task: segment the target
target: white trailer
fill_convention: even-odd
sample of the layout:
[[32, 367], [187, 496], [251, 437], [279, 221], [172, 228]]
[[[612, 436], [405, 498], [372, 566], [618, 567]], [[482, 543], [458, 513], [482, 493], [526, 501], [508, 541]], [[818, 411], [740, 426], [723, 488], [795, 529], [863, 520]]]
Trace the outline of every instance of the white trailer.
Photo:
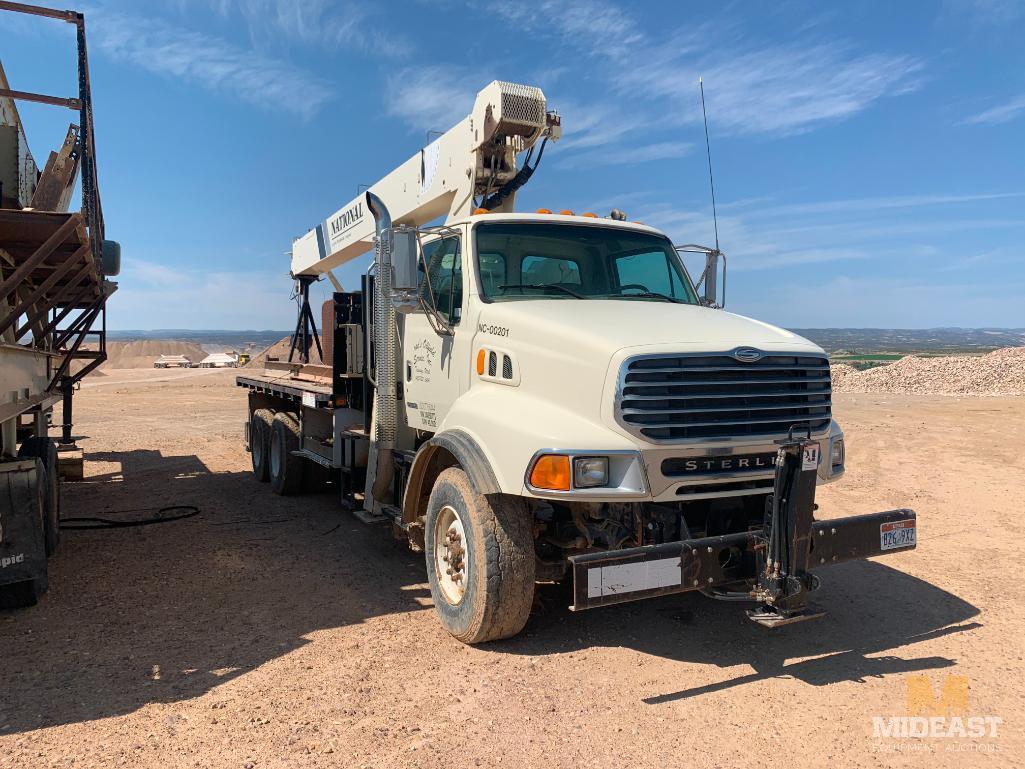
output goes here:
[[[829, 362], [821, 347], [780, 328], [724, 311], [717, 278], [725, 263], [718, 249], [675, 245], [660, 230], [613, 215], [513, 211], [516, 191], [531, 177], [547, 144], [560, 138], [561, 122], [538, 89], [494, 81], [478, 95], [472, 114], [293, 244], [291, 269], [303, 300], [288, 362], [270, 362], [270, 374], [238, 377], [251, 402], [246, 434], [255, 475], [283, 495], [329, 480], [363, 521], [385, 520], [424, 553], [436, 612], [449, 633], [469, 644], [510, 636], [525, 626], [538, 580], [572, 580], [574, 610], [694, 589], [716, 598], [752, 601], [751, 619], [770, 626], [816, 617], [806, 598], [819, 584], [810, 567], [915, 547], [915, 513], [899, 510], [816, 523], [813, 516], [815, 486], [843, 476], [844, 435], [832, 416]], [[309, 284], [358, 256], [373, 247], [376, 261], [358, 291], [337, 290], [327, 311], [323, 346], [307, 301]], [[692, 281], [679, 254], [689, 251], [705, 255], [703, 275]], [[311, 346], [319, 346], [324, 365], [308, 365]]]
[[170, 355], [162, 354], [154, 362], [153, 366], [158, 369], [177, 368], [190, 368], [194, 365], [190, 359], [183, 355]]

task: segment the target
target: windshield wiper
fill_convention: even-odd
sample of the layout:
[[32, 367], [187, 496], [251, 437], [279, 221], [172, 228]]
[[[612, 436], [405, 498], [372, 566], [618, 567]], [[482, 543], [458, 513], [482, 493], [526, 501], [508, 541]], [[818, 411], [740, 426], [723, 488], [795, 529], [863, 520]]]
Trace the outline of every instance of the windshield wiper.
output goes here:
[[661, 293], [649, 291], [627, 294], [624, 293], [604, 295], [608, 298], [652, 298], [661, 299], [673, 303], [677, 303], [686, 304], [682, 300]]
[[548, 289], [553, 289], [561, 291], [569, 295], [579, 299], [587, 299], [587, 297], [576, 292], [560, 284], [504, 284], [497, 287], [503, 291], [508, 288], [531, 289], [537, 289], [541, 290]]

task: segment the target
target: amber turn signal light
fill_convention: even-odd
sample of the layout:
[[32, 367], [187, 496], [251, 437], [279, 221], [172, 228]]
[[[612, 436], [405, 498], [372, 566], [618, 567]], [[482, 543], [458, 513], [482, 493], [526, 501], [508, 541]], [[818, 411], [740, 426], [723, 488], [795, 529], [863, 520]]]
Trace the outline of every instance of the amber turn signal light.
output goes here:
[[485, 349], [480, 349], [477, 355], [476, 362], [476, 370], [478, 375], [483, 375], [485, 368]]
[[537, 459], [530, 473], [530, 483], [534, 488], [551, 490], [566, 491], [570, 490], [571, 477], [569, 457], [565, 455], [543, 455]]

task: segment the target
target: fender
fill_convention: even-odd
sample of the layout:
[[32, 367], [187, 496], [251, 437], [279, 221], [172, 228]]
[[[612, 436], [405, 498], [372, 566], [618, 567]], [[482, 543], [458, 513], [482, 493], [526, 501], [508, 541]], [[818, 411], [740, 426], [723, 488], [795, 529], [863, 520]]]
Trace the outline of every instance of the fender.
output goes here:
[[485, 454], [476, 441], [461, 429], [450, 429], [435, 435], [419, 449], [411, 466], [402, 504], [403, 521], [407, 523], [415, 522], [426, 505], [431, 489], [425, 482], [433, 465], [438, 472], [454, 463], [445, 455], [446, 451], [466, 473], [472, 486], [476, 492], [483, 495], [500, 493], [501, 489], [493, 469]]

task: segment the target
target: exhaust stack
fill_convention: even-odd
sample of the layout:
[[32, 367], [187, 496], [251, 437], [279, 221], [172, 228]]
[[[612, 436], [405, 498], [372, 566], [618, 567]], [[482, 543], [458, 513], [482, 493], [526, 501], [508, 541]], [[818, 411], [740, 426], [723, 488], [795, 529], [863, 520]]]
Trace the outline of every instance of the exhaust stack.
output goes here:
[[396, 445], [397, 433], [397, 399], [396, 370], [397, 348], [396, 313], [391, 300], [392, 270], [391, 260], [392, 240], [392, 219], [383, 201], [376, 195], [367, 190], [366, 203], [375, 220], [375, 256], [376, 272], [373, 315], [374, 327], [376, 395], [374, 408], [375, 442], [372, 448], [371, 466], [376, 467], [373, 479], [368, 478], [370, 488], [366, 489], [368, 508], [372, 510], [389, 493], [394, 473], [394, 464], [391, 452]]

